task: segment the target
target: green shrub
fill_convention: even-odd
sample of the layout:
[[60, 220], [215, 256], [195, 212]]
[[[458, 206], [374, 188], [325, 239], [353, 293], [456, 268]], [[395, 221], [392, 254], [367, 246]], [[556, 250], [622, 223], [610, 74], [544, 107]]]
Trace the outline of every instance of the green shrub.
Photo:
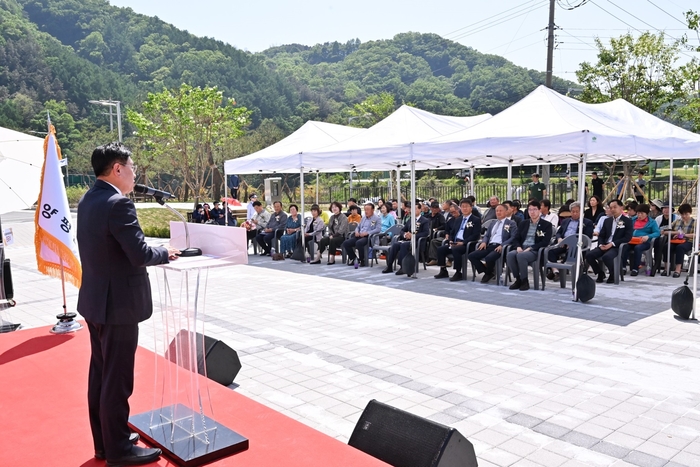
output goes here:
[[70, 207], [77, 207], [78, 203], [82, 197], [87, 191], [90, 187], [79, 185], [75, 186], [70, 186], [66, 188], [67, 197], [69, 202]]

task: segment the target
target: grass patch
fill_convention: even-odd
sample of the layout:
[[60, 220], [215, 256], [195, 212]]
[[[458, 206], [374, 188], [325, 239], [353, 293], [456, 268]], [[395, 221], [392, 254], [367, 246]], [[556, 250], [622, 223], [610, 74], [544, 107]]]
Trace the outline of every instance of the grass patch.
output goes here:
[[[137, 216], [142, 229], [144, 233], [147, 237], [166, 238], [170, 237], [169, 223], [171, 220], [180, 221], [180, 219], [172, 212], [165, 208], [147, 208], [143, 209], [137, 209]], [[180, 210], [179, 211], [187, 219], [187, 210]]]

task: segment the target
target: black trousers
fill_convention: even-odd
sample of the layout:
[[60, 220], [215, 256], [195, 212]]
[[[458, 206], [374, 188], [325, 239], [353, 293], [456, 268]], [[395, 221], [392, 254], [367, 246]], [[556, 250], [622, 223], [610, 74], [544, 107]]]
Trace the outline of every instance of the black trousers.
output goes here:
[[591, 267], [595, 274], [601, 274], [603, 271], [600, 262], [602, 260], [608, 270], [609, 275], [613, 277], [614, 271], [614, 261], [618, 254], [619, 248], [614, 246], [605, 252], [598, 247], [588, 252], [586, 257], [586, 261]]
[[442, 267], [446, 267], [446, 257], [451, 251], [453, 255], [453, 265], [457, 273], [461, 273], [463, 264], [463, 257], [467, 249], [467, 245], [463, 244], [455, 246], [455, 245], [450, 246], [448, 243], [437, 248], [437, 258], [438, 266]]
[[[482, 250], [476, 250], [469, 254], [468, 258], [477, 272], [481, 274], [483, 273], [494, 274], [494, 268], [497, 261], [503, 253], [495, 251], [499, 244], [492, 243]], [[483, 260], [486, 264], [486, 267], [482, 262]]]
[[547, 261], [552, 262], [558, 262], [561, 258], [561, 257], [565, 255], [567, 251], [567, 248], [563, 247], [555, 247], [557, 248], [553, 248], [548, 252], [548, 256]]
[[107, 460], [122, 457], [130, 451], [131, 445], [129, 438], [131, 431], [128, 426], [129, 408], [128, 400], [133, 391], [135, 354], [138, 343], [138, 324], [122, 325], [106, 325], [87, 322], [90, 336], [91, 350], [88, 385], [88, 402], [89, 416], [95, 450], [104, 450]]
[[324, 236], [319, 243], [319, 251], [323, 254], [328, 247], [330, 256], [335, 256], [337, 249], [339, 249], [345, 240], [344, 236], [340, 235], [335, 237]]
[[387, 265], [393, 265], [395, 259], [397, 259], [399, 266], [400, 266], [404, 257], [408, 254], [410, 254], [411, 248], [411, 241], [398, 241], [393, 243], [391, 247], [388, 252], [386, 261]]
[[349, 261], [355, 261], [356, 255], [354, 249], [357, 248], [357, 256], [359, 256], [360, 263], [365, 261], [364, 255], [365, 251], [364, 249], [367, 244], [369, 240], [369, 236], [365, 237], [357, 237], [353, 236], [342, 243], [342, 246], [345, 250]]
[[270, 232], [264, 232], [264, 230], [260, 230], [256, 236], [256, 240], [258, 244], [261, 248], [263, 253], [269, 254], [274, 243], [274, 240], [276, 235], [276, 231]]

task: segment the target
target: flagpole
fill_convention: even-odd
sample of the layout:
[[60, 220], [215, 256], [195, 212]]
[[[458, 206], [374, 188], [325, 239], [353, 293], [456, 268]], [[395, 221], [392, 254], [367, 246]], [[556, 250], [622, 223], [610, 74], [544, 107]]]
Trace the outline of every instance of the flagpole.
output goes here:
[[[72, 312], [70, 313], [67, 312], [67, 303], [65, 285], [65, 280], [64, 261], [59, 253], [62, 291], [62, 296], [63, 300], [62, 305], [62, 312], [55, 317], [59, 320], [57, 324], [53, 326], [50, 332], [54, 334], [64, 334], [77, 331], [83, 328], [82, 324], [76, 321], [77, 313]], [[51, 123], [49, 111], [47, 109], [47, 139], [51, 134]]]

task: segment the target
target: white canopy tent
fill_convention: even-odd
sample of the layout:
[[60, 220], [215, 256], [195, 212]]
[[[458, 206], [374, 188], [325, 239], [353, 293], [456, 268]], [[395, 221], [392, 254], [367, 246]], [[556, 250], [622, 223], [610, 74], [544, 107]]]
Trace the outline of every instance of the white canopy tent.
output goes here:
[[225, 174], [241, 174], [263, 172], [294, 173], [299, 172], [299, 167], [296, 163], [300, 155], [306, 152], [334, 145], [366, 131], [363, 129], [322, 122], [308, 121], [292, 134], [274, 144], [252, 154], [239, 158], [226, 161], [224, 165]]
[[0, 214], [23, 209], [31, 208], [39, 197], [41, 172], [44, 158], [43, 139], [15, 131], [0, 127]]

